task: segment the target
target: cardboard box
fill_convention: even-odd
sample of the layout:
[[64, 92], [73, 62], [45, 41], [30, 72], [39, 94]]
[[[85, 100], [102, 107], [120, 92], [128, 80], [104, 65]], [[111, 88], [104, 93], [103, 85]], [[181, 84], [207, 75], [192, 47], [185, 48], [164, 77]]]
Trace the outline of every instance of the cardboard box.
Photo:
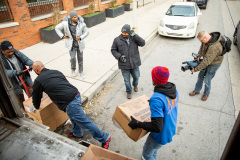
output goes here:
[[135, 159], [127, 157], [118, 153], [102, 148], [95, 145], [93, 145], [91, 144], [88, 148], [85, 153], [81, 159], [82, 160], [135, 160]]
[[49, 128], [53, 131], [67, 120], [68, 120], [68, 117], [66, 113], [58, 109], [57, 105], [53, 103], [46, 93], [43, 93], [43, 98], [42, 96], [40, 107], [38, 111], [37, 109], [35, 113], [31, 112], [30, 111], [29, 106], [32, 106], [32, 98], [30, 98], [23, 102], [25, 109], [28, 113], [28, 115], [30, 118], [34, 118], [32, 119], [37, 122], [45, 125], [51, 127]]
[[151, 120], [151, 115], [149, 103], [148, 101], [149, 99], [150, 98], [145, 95], [144, 95], [140, 97], [123, 104], [122, 104], [117, 107], [113, 116], [113, 118], [119, 125], [124, 131], [128, 136], [130, 138], [136, 142], [137, 141], [148, 133], [149, 132], [140, 128], [139, 128], [132, 130], [128, 125], [128, 124], [131, 120], [130, 116], [131, 117], [132, 116], [139, 121], [144, 122], [150, 122]]

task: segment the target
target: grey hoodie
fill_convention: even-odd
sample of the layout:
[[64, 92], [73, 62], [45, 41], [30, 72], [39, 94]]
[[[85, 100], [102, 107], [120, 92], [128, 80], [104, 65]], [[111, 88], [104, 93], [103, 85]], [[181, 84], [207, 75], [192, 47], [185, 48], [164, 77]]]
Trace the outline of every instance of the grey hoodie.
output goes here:
[[[65, 35], [69, 37], [69, 39], [64, 39], [65, 41], [65, 47], [69, 49], [67, 50], [71, 50], [72, 48], [73, 42], [73, 38], [69, 29], [69, 22], [70, 16], [66, 16], [62, 19], [64, 20], [56, 26], [55, 29], [56, 32], [61, 39], [64, 35]], [[87, 27], [85, 23], [84, 24], [84, 19], [80, 16], [78, 16], [78, 21], [76, 29], [76, 37], [80, 37], [81, 39], [82, 40], [78, 41], [80, 53], [81, 52], [85, 49], [85, 44], [84, 39], [88, 36], [89, 32]], [[62, 33], [61, 29], [62, 31], [63, 29], [64, 33]]]

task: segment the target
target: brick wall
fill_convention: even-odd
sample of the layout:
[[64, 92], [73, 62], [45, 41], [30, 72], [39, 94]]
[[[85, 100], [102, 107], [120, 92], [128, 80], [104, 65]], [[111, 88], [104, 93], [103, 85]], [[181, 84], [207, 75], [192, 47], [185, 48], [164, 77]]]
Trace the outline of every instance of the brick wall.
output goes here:
[[[39, 29], [42, 28], [52, 25], [52, 18], [48, 18], [40, 20], [34, 21], [32, 21], [30, 15], [26, 1], [27, 0], [8, 0], [14, 19], [14, 21], [19, 23], [19, 25], [17, 26], [6, 28], [0, 29], [0, 42], [7, 40], [11, 41], [15, 48], [19, 50], [33, 45], [42, 41], [40, 35]], [[63, 0], [63, 5], [64, 11], [67, 11], [67, 13], [60, 16], [62, 17], [68, 15], [69, 11], [74, 10], [73, 1], [74, 0]], [[87, 14], [88, 10], [89, 9], [76, 10], [77, 14], [82, 15]], [[103, 12], [106, 8], [110, 7], [109, 4], [105, 4], [101, 5], [101, 9]], [[94, 0], [96, 6], [95, 10], [98, 11], [99, 9], [99, 2], [98, 0]], [[126, 1], [127, 0], [118, 0], [118, 5], [120, 5]]]

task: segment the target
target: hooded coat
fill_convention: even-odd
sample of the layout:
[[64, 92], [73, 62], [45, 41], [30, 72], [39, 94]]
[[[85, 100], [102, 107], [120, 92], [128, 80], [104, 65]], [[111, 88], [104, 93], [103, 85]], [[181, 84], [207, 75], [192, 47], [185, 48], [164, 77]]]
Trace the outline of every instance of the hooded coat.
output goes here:
[[198, 53], [199, 58], [202, 57], [203, 57], [203, 59], [201, 63], [196, 67], [194, 69], [195, 71], [199, 71], [205, 68], [209, 65], [217, 65], [221, 64], [223, 60], [223, 56], [221, 56], [223, 49], [223, 48], [220, 42], [222, 36], [220, 32], [213, 32], [209, 34], [213, 37], [210, 39], [208, 43], [202, 43]]
[[[72, 48], [73, 42], [73, 38], [71, 33], [69, 27], [70, 16], [66, 16], [62, 19], [64, 20], [56, 26], [55, 29], [56, 32], [60, 38], [64, 38], [62, 37], [65, 36], [65, 35], [69, 37], [68, 39], [64, 39], [65, 41], [65, 47], [68, 48], [69, 52]], [[80, 52], [84, 52], [83, 51], [85, 48], [85, 44], [84, 39], [88, 36], [89, 32], [89, 31], [85, 23], [84, 24], [84, 19], [80, 16], [78, 16], [78, 20], [76, 30], [76, 37], [80, 37], [80, 40], [78, 42]], [[62, 31], [63, 29], [63, 33]]]

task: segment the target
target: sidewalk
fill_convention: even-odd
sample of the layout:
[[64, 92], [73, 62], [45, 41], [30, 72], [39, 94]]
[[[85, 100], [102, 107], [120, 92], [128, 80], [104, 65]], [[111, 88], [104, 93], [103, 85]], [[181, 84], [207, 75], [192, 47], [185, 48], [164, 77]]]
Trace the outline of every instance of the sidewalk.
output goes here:
[[[85, 39], [86, 47], [83, 53], [84, 55], [83, 65], [84, 69], [85, 79], [80, 78], [79, 76], [73, 77], [71, 76], [70, 59], [69, 51], [65, 48], [64, 39], [58, 42], [53, 44], [48, 44], [42, 42], [22, 50], [21, 51], [34, 61], [38, 60], [43, 62], [46, 68], [59, 70], [66, 76], [70, 83], [77, 87], [81, 94], [89, 99], [90, 99], [98, 92], [103, 88], [105, 84], [113, 78], [119, 71], [117, 61], [111, 54], [111, 46], [114, 38], [121, 34], [121, 29], [124, 24], [130, 24], [132, 27], [133, 21], [132, 19], [133, 15], [133, 11], [126, 12], [122, 15], [114, 18], [107, 18], [105, 22], [89, 28], [89, 36]], [[144, 38], [148, 44], [157, 34], [157, 27], [160, 21], [160, 18], [164, 15], [164, 11], [166, 11], [172, 3], [178, 0], [171, 0], [167, 1], [163, 0], [157, 0], [144, 6], [137, 9], [137, 18], [138, 34], [143, 38]], [[38, 76], [33, 72], [30, 72], [33, 80]], [[144, 55], [140, 58], [144, 59]]]

